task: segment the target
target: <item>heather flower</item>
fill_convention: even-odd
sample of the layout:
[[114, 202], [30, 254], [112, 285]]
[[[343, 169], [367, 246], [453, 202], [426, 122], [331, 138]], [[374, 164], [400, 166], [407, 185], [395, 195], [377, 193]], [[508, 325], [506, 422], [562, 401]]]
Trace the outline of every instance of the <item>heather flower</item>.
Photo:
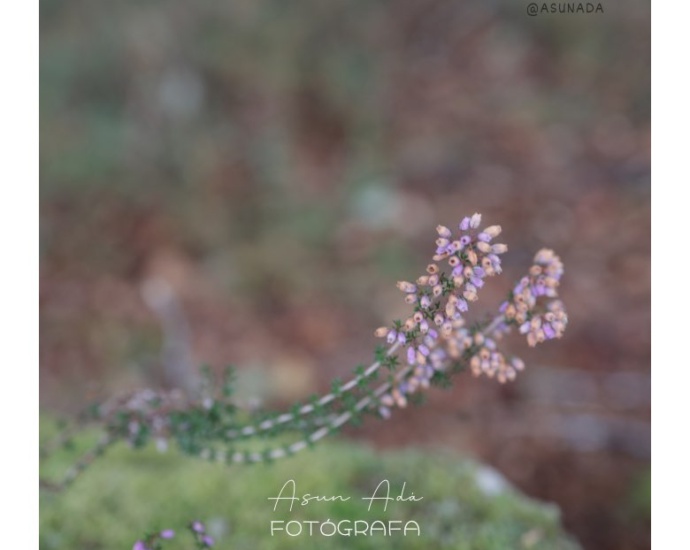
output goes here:
[[[530, 346], [534, 346], [543, 341], [561, 337], [567, 325], [567, 316], [562, 303], [556, 299], [558, 295], [557, 291], [563, 271], [563, 265], [558, 256], [548, 249], [542, 249], [535, 256], [533, 265], [530, 269], [528, 276], [523, 277], [514, 288], [511, 299], [502, 304], [500, 310], [508, 322], [512, 322], [518, 325], [520, 333], [525, 335]], [[539, 298], [545, 299], [545, 304], [540, 307]]]
[[485, 373], [490, 378], [495, 376], [500, 383], [504, 383], [515, 378], [516, 374], [516, 370], [512, 363], [508, 362], [503, 354], [497, 348], [495, 341], [479, 333], [474, 336], [474, 342], [478, 347], [478, 351], [470, 358], [470, 367], [475, 377]]
[[[514, 379], [517, 372], [524, 368], [522, 361], [516, 358], [508, 358], [497, 348], [496, 340], [516, 325], [531, 345], [562, 336], [568, 320], [561, 302], [550, 299], [541, 310], [537, 308], [537, 298], [555, 299], [563, 267], [559, 259], [552, 251], [545, 249], [538, 252], [528, 276], [522, 278], [514, 288], [510, 299], [501, 305], [500, 312], [485, 335], [481, 330], [467, 328], [464, 317], [471, 303], [477, 302], [486, 279], [502, 272], [500, 256], [507, 251], [507, 244], [493, 242], [501, 233], [501, 225], [492, 225], [480, 230], [481, 215], [477, 213], [462, 219], [458, 225], [459, 233], [455, 234], [446, 226], [440, 225], [435, 229], [438, 235], [433, 262], [427, 266], [425, 275], [420, 276], [414, 283], [399, 281], [396, 286], [405, 294], [405, 302], [414, 307], [414, 313], [402, 325], [404, 332], [397, 326], [393, 328], [381, 327], [375, 333], [377, 337], [385, 337], [389, 344], [397, 343], [402, 346], [408, 368], [391, 390], [380, 398], [380, 415], [387, 418], [392, 406], [405, 407], [409, 396], [419, 389], [428, 387], [435, 373], [445, 370], [447, 361], [468, 357], [471, 370], [476, 375], [484, 374], [503, 383]], [[438, 263], [446, 261], [449, 266], [448, 275]]]
[[167, 529], [169, 530], [164, 530], [159, 533], [159, 538], [164, 539], [168, 540], [174, 538], [175, 534], [175, 530]]
[[132, 550], [149, 550], [149, 548], [143, 541], [139, 540], [134, 543]]
[[197, 520], [196, 520], [194, 521], [193, 521], [190, 527], [193, 532], [201, 534], [205, 533], [205, 527], [203, 523]]

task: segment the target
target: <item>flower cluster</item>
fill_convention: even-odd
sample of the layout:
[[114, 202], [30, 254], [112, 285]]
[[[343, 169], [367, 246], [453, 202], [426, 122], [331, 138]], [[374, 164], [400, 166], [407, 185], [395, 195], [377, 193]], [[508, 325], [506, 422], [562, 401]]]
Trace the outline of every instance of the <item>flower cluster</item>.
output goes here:
[[146, 536], [143, 540], [139, 540], [134, 543], [132, 550], [155, 550], [161, 547], [161, 541], [173, 539], [175, 537], [175, 533], [172, 529], [167, 529]]
[[211, 548], [215, 543], [214, 539], [206, 533], [206, 529], [203, 523], [199, 521], [194, 521], [189, 525], [190, 530], [194, 536], [197, 544], [198, 548]]
[[[428, 387], [434, 374], [446, 369], [449, 361], [467, 357], [472, 371], [475, 375], [485, 374], [503, 383], [514, 379], [517, 372], [524, 368], [524, 363], [518, 358], [507, 359], [497, 348], [496, 340], [513, 325], [517, 325], [521, 333], [526, 334], [530, 345], [562, 335], [568, 319], [561, 303], [552, 299], [547, 303], [545, 312], [540, 313], [537, 308], [537, 297], [544, 296], [554, 299], [563, 268], [559, 258], [549, 250], [542, 250], [537, 255], [528, 277], [523, 278], [514, 289], [509, 300], [501, 306], [501, 314], [483, 328], [469, 327], [464, 319], [471, 303], [478, 301], [478, 293], [485, 283], [485, 278], [502, 273], [500, 255], [507, 251], [507, 245], [492, 242], [501, 232], [501, 226], [493, 225], [480, 230], [481, 215], [477, 213], [460, 221], [458, 235], [440, 224], [437, 228], [438, 237], [433, 262], [427, 266], [426, 273], [414, 282], [400, 281], [397, 286], [405, 295], [405, 302], [414, 307], [413, 315], [403, 322], [398, 321], [391, 327], [380, 327], [374, 334], [402, 347], [408, 367], [400, 373], [393, 388], [380, 399], [380, 414], [387, 418], [391, 406], [405, 407], [409, 396], [419, 388]], [[448, 264], [448, 273], [439, 265], [442, 261]]]
[[[377, 336], [386, 338], [388, 343], [396, 342], [405, 347], [405, 354], [408, 365], [413, 368], [412, 375], [401, 381], [392, 391], [381, 398], [381, 413], [386, 416], [391, 405], [406, 406], [408, 395], [415, 392], [419, 387], [427, 388], [435, 372], [441, 371], [446, 367], [448, 358], [458, 359], [466, 349], [472, 346], [473, 339], [470, 331], [466, 326], [464, 315], [469, 309], [469, 304], [478, 300], [478, 291], [485, 285], [485, 278], [501, 273], [500, 255], [507, 251], [507, 245], [492, 242], [501, 232], [501, 226], [493, 225], [480, 230], [481, 215], [476, 213], [470, 217], [465, 217], [458, 226], [459, 233], [454, 235], [449, 228], [441, 225], [437, 227], [438, 237], [433, 262], [427, 266], [426, 274], [418, 278], [415, 283], [400, 281], [397, 286], [405, 295], [405, 302], [414, 306], [414, 314], [403, 322], [396, 322], [393, 328], [381, 327], [376, 332]], [[439, 266], [439, 262], [447, 262], [449, 269], [448, 274]]]
[[[142, 539], [136, 541], [133, 546], [132, 550], [158, 550], [162, 548], [162, 541], [175, 538], [175, 531], [169, 529], [149, 534]], [[187, 526], [194, 538], [197, 548], [202, 549], [212, 548], [215, 543], [214, 539], [206, 533], [206, 527], [202, 522], [195, 520]]]
[[97, 417], [112, 430], [125, 435], [125, 440], [133, 447], [140, 447], [150, 439], [155, 439], [159, 451], [167, 450], [167, 442], [170, 436], [170, 412], [187, 410], [190, 405], [183, 393], [176, 389], [168, 391], [154, 391], [150, 389], [143, 389], [120, 398], [113, 398], [98, 406], [96, 412]]
[[515, 379], [517, 372], [524, 369], [524, 364], [522, 360], [516, 357], [507, 360], [503, 353], [497, 349], [497, 345], [495, 339], [485, 335], [478, 331], [473, 337], [474, 343], [478, 349], [470, 359], [470, 367], [474, 375], [477, 376], [484, 374], [491, 378], [495, 376], [500, 383], [504, 383]]
[[[513, 321], [519, 325], [520, 334], [526, 334], [528, 344], [532, 347], [543, 341], [561, 337], [567, 325], [567, 315], [561, 301], [556, 299], [558, 295], [558, 288], [564, 269], [559, 257], [552, 250], [542, 249], [535, 255], [534, 262], [529, 271], [529, 275], [522, 278], [514, 288], [510, 299], [502, 304], [500, 310], [504, 315], [507, 321]], [[538, 299], [545, 297], [545, 304], [540, 310]]]

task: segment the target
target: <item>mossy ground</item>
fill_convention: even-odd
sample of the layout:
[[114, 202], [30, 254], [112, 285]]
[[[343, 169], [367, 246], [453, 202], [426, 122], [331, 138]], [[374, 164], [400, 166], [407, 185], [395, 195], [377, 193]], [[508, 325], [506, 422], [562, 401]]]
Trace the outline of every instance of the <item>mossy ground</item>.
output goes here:
[[[508, 486], [477, 483], [484, 467], [448, 453], [419, 451], [379, 452], [357, 444], [342, 442], [325, 442], [316, 448], [270, 465], [232, 466], [206, 463], [171, 451], [162, 454], [151, 448], [137, 451], [118, 445], [96, 462], [70, 487], [62, 493], [40, 492], [40, 548], [47, 549], [129, 549], [137, 538], [148, 531], [170, 527], [182, 532], [186, 523], [197, 518], [207, 522], [217, 539], [217, 549], [329, 549], [334, 548], [419, 549], [442, 548], [482, 550], [529, 548], [536, 549], [570, 549], [578, 547], [562, 530], [557, 508], [524, 497]], [[421, 535], [365, 536], [270, 536], [270, 520], [303, 520], [381, 520], [415, 520], [421, 527]], [[286, 502], [281, 502], [276, 512], [267, 497], [275, 497], [288, 479], [295, 479], [298, 494], [351, 496], [347, 502], [313, 502], [304, 507], [296, 505], [290, 513]], [[362, 498], [370, 496], [380, 481], [386, 479], [391, 482], [391, 496], [397, 495], [404, 481], [407, 493], [424, 499], [418, 502], [392, 502], [384, 513], [381, 503], [375, 503], [370, 512]], [[78, 449], [86, 445], [86, 440], [77, 440], [73, 450], [60, 451], [43, 469], [42, 475], [53, 475], [65, 468]], [[164, 547], [170, 550], [189, 548], [191, 540], [183, 533]], [[42, 422], [42, 436], [53, 429]]]

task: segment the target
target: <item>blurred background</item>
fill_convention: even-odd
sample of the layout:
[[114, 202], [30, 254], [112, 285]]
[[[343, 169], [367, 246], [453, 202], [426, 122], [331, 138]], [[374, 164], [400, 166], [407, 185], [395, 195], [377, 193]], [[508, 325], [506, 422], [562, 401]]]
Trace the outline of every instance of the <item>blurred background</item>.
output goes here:
[[506, 0], [297, 1], [241, 0], [222, 2], [41, 0], [41, 229], [41, 404], [44, 410], [72, 414], [91, 401], [137, 388], [187, 384], [201, 364], [238, 366], [243, 397], [278, 406], [327, 388], [332, 377], [347, 377], [356, 364], [370, 361], [375, 328], [407, 312], [394, 281], [417, 278], [432, 252], [436, 224], [454, 225], [465, 215], [482, 212], [486, 223], [504, 226], [505, 275], [488, 283], [477, 309], [494, 309], [542, 245], [555, 249], [567, 266], [561, 292], [571, 319], [565, 338], [531, 350], [520, 340], [511, 347], [529, 366], [513, 385], [461, 375], [450, 391], [433, 390], [427, 405], [396, 413], [383, 430], [375, 420], [345, 434], [381, 448], [446, 448], [491, 464], [527, 494], [560, 505], [566, 527], [588, 549], [641, 549], [649, 547], [650, 437], [650, 10], [649, 2], [603, 3], [605, 14], [527, 16], [526, 3]]

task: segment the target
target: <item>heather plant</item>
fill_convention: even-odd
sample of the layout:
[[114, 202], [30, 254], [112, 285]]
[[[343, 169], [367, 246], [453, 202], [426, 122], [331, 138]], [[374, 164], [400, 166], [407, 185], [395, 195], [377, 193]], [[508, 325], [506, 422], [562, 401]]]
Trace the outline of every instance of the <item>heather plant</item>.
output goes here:
[[[378, 328], [374, 333], [386, 343], [376, 348], [373, 361], [369, 366], [358, 365], [349, 381], [334, 380], [330, 391], [322, 396], [314, 395], [303, 403], [297, 403], [287, 412], [277, 413], [242, 409], [234, 400], [234, 372], [229, 368], [219, 377], [206, 370], [198, 397], [191, 397], [179, 390], [165, 391], [143, 390], [94, 405], [77, 425], [95, 424], [102, 434], [98, 444], [85, 454], [57, 481], [41, 480], [42, 486], [60, 490], [74, 481], [81, 472], [115, 443], [123, 441], [136, 449], [153, 441], [162, 452], [173, 442], [185, 454], [216, 462], [231, 463], [264, 463], [287, 457], [314, 445], [347, 424], [357, 425], [366, 414], [386, 420], [398, 408], [421, 402], [425, 391], [431, 386], [448, 387], [454, 375], [468, 368], [474, 376], [486, 376], [502, 383], [511, 382], [525, 367], [523, 361], [501, 349], [499, 345], [504, 335], [514, 330], [525, 336], [529, 347], [562, 336], [567, 324], [567, 315], [557, 293], [564, 267], [558, 256], [548, 249], [538, 250], [527, 273], [513, 287], [494, 315], [470, 322], [468, 317], [488, 279], [502, 273], [502, 257], [507, 251], [506, 244], [494, 242], [502, 233], [499, 225], [482, 226], [480, 213], [461, 219], [456, 231], [441, 225], [436, 228], [435, 252], [424, 273], [413, 282], [401, 281], [396, 284], [410, 308], [409, 317]], [[171, 530], [150, 533], [134, 545], [137, 550], [160, 548], [163, 541], [175, 536]], [[195, 522], [189, 527], [199, 547], [210, 547], [213, 542], [204, 532], [202, 524]], [[41, 451], [42, 458], [49, 458], [52, 451], [68, 443], [73, 431], [66, 431]]]
[[[470, 323], [467, 318], [470, 308], [478, 299], [486, 280], [503, 272], [501, 256], [507, 251], [507, 245], [493, 242], [502, 232], [499, 224], [481, 228], [481, 215], [476, 213], [461, 220], [456, 232], [442, 225], [438, 226], [435, 252], [425, 272], [414, 282], [401, 281], [397, 283], [411, 309], [409, 317], [378, 328], [374, 333], [388, 344], [377, 347], [372, 364], [358, 366], [349, 382], [334, 380], [330, 392], [322, 396], [313, 395], [306, 403], [297, 403], [287, 412], [277, 413], [241, 410], [233, 401], [233, 371], [229, 368], [219, 380], [206, 371], [201, 397], [192, 400], [179, 390], [157, 391], [149, 389], [94, 405], [83, 420], [99, 425], [103, 433], [97, 445], [77, 461], [60, 482], [42, 481], [46, 487], [64, 488], [110, 446], [124, 440], [136, 449], [154, 440], [161, 451], [173, 440], [184, 453], [213, 461], [233, 463], [257, 463], [283, 458], [311, 446], [348, 423], [358, 424], [366, 413], [387, 419], [395, 408], [407, 406], [410, 401], [419, 401], [424, 391], [432, 385], [449, 386], [452, 376], [468, 367], [475, 376], [483, 375], [503, 383], [513, 380], [524, 367], [522, 359], [508, 355], [499, 348], [500, 339], [514, 328], [524, 335], [530, 346], [562, 336], [567, 324], [567, 315], [557, 293], [564, 266], [552, 250], [544, 249], [538, 251], [528, 272], [512, 289], [494, 317]], [[43, 458], [70, 439], [67, 432], [42, 451]], [[255, 439], [280, 441], [259, 451], [251, 441]], [[290, 434], [297, 434], [297, 441], [283, 443]]]
[[[142, 539], [136, 541], [133, 546], [132, 550], [161, 550], [163, 547], [163, 541], [175, 538], [176, 534], [174, 530], [169, 529], [146, 534]], [[193, 520], [187, 527], [193, 538], [196, 548], [201, 549], [213, 548], [215, 541], [211, 536], [207, 534], [205, 525], [197, 520]]]

